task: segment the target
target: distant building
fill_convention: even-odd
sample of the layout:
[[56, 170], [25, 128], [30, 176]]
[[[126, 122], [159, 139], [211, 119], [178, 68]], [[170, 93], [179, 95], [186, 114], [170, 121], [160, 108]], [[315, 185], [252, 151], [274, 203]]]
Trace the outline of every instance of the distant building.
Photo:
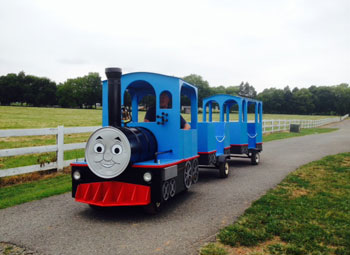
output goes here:
[[181, 109], [183, 113], [190, 114], [191, 112], [191, 106], [182, 106], [182, 109]]

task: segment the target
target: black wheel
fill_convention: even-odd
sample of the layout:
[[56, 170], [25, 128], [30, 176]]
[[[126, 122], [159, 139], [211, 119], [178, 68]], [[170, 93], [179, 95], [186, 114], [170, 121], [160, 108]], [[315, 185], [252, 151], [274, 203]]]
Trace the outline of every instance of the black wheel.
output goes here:
[[164, 201], [167, 201], [169, 199], [170, 195], [170, 185], [168, 181], [164, 181], [166, 182], [163, 182], [162, 187], [162, 197]]
[[209, 155], [209, 165], [216, 165], [217, 163], [216, 157], [215, 153], [213, 153]]
[[192, 183], [192, 169], [191, 162], [189, 161], [187, 161], [185, 165], [184, 172], [184, 184], [186, 189], [189, 189]]
[[199, 165], [198, 160], [197, 158], [193, 160], [192, 165], [192, 183], [194, 184], [198, 182], [199, 178]]
[[151, 203], [143, 207], [144, 212], [148, 214], [152, 215], [156, 214], [161, 211], [161, 203], [159, 202], [151, 202]]
[[170, 197], [174, 197], [176, 193], [176, 183], [175, 179], [171, 179], [169, 182], [170, 186], [170, 193], [169, 191]]
[[224, 161], [219, 163], [219, 177], [222, 178], [227, 178], [229, 174], [229, 165], [227, 161], [226, 160]]
[[254, 150], [251, 154], [251, 164], [254, 165], [258, 165], [260, 162], [260, 153], [255, 151]]

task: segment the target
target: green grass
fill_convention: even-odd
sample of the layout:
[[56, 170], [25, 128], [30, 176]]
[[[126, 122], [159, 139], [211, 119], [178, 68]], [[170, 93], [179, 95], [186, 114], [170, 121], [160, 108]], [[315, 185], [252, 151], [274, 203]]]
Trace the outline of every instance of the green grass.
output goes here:
[[[102, 111], [98, 109], [75, 109], [53, 108], [23, 107], [7, 106], [0, 106], [0, 129], [14, 129], [55, 127], [62, 125], [69, 127], [82, 126], [97, 126], [102, 125]], [[269, 114], [264, 114], [263, 119], [317, 119], [328, 118], [331, 116], [305, 115], [291, 115]], [[219, 113], [213, 113], [213, 121], [219, 121]], [[229, 119], [236, 120], [238, 114], [231, 113]], [[144, 119], [145, 112], [139, 112], [139, 121]], [[187, 121], [190, 121], [190, 114], [182, 114]], [[254, 119], [254, 115], [249, 113], [249, 120]], [[202, 115], [200, 112], [198, 120], [202, 122]]]
[[82, 126], [95, 126], [102, 125], [102, 110], [76, 109], [50, 108], [26, 107], [0, 106], [0, 129], [13, 129], [36, 128], [42, 128], [55, 127], [62, 125], [69, 127]]
[[0, 209], [1, 209], [27, 202], [44, 198], [54, 195], [56, 195], [71, 191], [71, 176], [67, 174], [63, 174], [58, 176], [51, 178], [38, 181], [34, 181], [29, 183], [15, 185], [6, 187], [2, 187], [0, 190]]
[[280, 132], [272, 133], [263, 135], [263, 141], [266, 142], [272, 141], [275, 140], [283, 139], [300, 136], [310, 135], [315, 134], [319, 134], [323, 133], [332, 132], [338, 130], [337, 128], [311, 128], [309, 129], [301, 129], [300, 133]]
[[[27, 166], [39, 164], [43, 164], [52, 162], [56, 162], [56, 154], [55, 152], [51, 152], [49, 153], [35, 154], [16, 156], [6, 157], [0, 158], [0, 170], [5, 169], [23, 166]], [[68, 160], [75, 159], [84, 158], [84, 149], [80, 149], [76, 150], [66, 151], [64, 153], [64, 160]]]
[[303, 166], [287, 176], [277, 187], [253, 203], [238, 220], [237, 222], [222, 229], [217, 237], [221, 243], [227, 245], [227, 250], [243, 249], [243, 247], [250, 252], [244, 254], [340, 254], [350, 254], [350, 152], [329, 156]]

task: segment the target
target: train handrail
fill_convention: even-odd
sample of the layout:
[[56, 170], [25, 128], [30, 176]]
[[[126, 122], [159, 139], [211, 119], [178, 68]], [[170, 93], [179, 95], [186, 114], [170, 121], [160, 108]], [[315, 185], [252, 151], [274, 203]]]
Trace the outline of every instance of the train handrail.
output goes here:
[[254, 139], [258, 134], [257, 133], [253, 136], [252, 136], [248, 133], [247, 133], [249, 138]]
[[223, 138], [220, 140], [217, 138], [222, 136], [216, 136], [217, 143], [218, 141], [220, 143], [224, 141], [225, 137], [224, 135]]

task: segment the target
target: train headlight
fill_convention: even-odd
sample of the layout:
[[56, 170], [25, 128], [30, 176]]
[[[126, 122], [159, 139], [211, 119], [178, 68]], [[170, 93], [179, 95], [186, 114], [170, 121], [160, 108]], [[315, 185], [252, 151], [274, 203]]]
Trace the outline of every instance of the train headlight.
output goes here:
[[143, 178], [145, 182], [150, 182], [152, 179], [152, 174], [150, 172], [146, 172], [145, 174], [144, 172]]
[[80, 180], [81, 176], [80, 172], [79, 171], [75, 171], [73, 174], [73, 178], [76, 180]]

